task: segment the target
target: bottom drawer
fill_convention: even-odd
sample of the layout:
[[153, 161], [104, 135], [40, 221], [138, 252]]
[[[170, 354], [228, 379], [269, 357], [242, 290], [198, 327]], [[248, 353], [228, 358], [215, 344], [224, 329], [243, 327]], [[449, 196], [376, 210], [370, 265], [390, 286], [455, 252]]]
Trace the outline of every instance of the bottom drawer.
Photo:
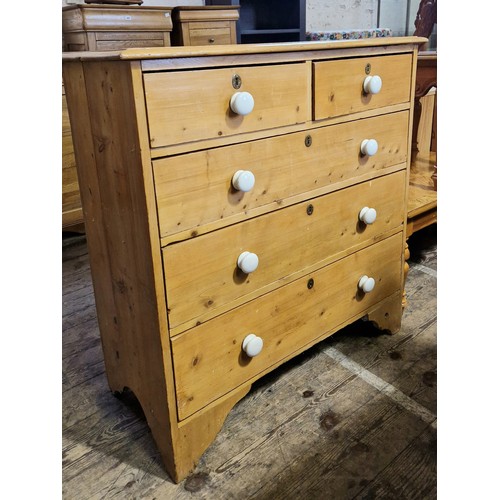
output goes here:
[[[307, 344], [400, 289], [402, 262], [402, 232], [345, 258], [211, 320], [172, 339], [172, 345], [179, 420], [183, 419], [297, 351]], [[242, 341], [250, 334], [254, 334], [263, 340], [263, 349], [257, 356], [250, 358], [242, 351]], [[363, 275], [374, 278], [375, 286], [369, 293], [361, 292], [357, 284]]]

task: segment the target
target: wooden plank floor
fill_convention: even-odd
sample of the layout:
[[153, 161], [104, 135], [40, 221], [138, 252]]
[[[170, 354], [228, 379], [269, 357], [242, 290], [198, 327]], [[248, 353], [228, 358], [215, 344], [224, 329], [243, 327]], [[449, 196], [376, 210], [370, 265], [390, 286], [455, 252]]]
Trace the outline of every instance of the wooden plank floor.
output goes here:
[[176, 486], [164, 471], [140, 406], [131, 393], [118, 400], [108, 389], [101, 350], [85, 237], [76, 236], [63, 239], [63, 498], [68, 499], [265, 499], [436, 499], [436, 383], [437, 379], [436, 316], [437, 258], [435, 225], [414, 234], [410, 240], [411, 260], [407, 288], [408, 306], [404, 314], [402, 331], [393, 336], [381, 333], [368, 323], [360, 321], [339, 332], [259, 381], [229, 415], [219, 435], [204, 455], [194, 473]]

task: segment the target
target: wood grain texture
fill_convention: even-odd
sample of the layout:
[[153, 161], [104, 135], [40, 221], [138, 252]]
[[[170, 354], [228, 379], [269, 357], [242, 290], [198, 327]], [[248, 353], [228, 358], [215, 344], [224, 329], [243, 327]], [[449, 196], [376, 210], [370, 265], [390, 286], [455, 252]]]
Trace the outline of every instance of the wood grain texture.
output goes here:
[[[303, 122], [310, 120], [310, 105], [309, 68], [306, 63], [285, 66], [251, 67], [205, 70], [189, 72], [145, 74], [144, 78], [150, 133], [151, 146], [155, 147], [247, 132]], [[251, 92], [255, 102], [255, 107], [249, 115], [243, 116], [233, 113], [229, 107], [230, 99], [236, 91]], [[241, 87], [235, 91], [232, 82], [234, 74], [241, 76]]]
[[[427, 425], [326, 355], [323, 350], [332, 345], [433, 412], [436, 408], [436, 279], [420, 270], [419, 266], [436, 267], [436, 235], [423, 240], [424, 230], [413, 235], [411, 269], [406, 286], [410, 298], [400, 333], [395, 336], [384, 335], [362, 320], [338, 332], [332, 337], [285, 364], [253, 385], [252, 390], [230, 413], [220, 432], [191, 476], [176, 486], [164, 472], [159, 454], [137, 401], [125, 396], [120, 401], [110, 393], [104, 372], [98, 373], [83, 361], [80, 366], [81, 378], [63, 386], [62, 414], [63, 440], [62, 486], [64, 498], [176, 498], [180, 499], [251, 498], [349, 498], [374, 496], [431, 500], [436, 498], [436, 429]], [[65, 371], [90, 348], [100, 344], [85, 237], [66, 240], [63, 249], [63, 329], [62, 346]], [[92, 354], [94, 364], [103, 364], [102, 352], [97, 349]], [[376, 451], [383, 446], [384, 453]], [[259, 482], [252, 480], [258, 474]]]
[[[188, 475], [217, 434], [229, 412], [259, 378], [359, 318], [376, 319], [379, 327], [395, 331], [401, 324], [405, 195], [408, 140], [406, 153], [397, 164], [385, 165], [383, 173], [371, 168], [355, 177], [338, 180], [333, 191], [328, 183], [310, 192], [316, 198], [306, 218], [320, 215], [326, 225], [329, 215], [335, 224], [319, 228], [340, 236], [329, 251], [329, 241], [312, 221], [296, 224], [302, 220], [295, 212], [311, 202], [296, 199], [304, 193], [289, 196], [286, 208], [216, 231], [209, 221], [186, 242], [169, 244], [161, 251], [165, 239], [159, 231], [154, 173], [150, 146], [158, 139], [161, 148], [183, 143], [189, 148], [205, 148], [205, 141], [224, 135], [222, 124], [235, 143], [249, 140], [246, 134], [265, 131], [272, 136], [281, 127], [306, 126], [312, 119], [312, 61], [303, 50], [303, 62], [261, 66], [237, 66], [220, 69], [144, 73], [141, 60], [84, 57], [67, 59], [65, 74], [71, 80], [69, 105], [72, 113], [83, 115], [75, 136], [80, 179], [86, 216], [93, 226], [88, 238], [106, 369], [110, 389], [117, 392], [130, 387], [140, 403], [168, 473], [176, 483]], [[204, 323], [180, 332], [181, 322], [198, 321], [199, 316], [173, 319], [180, 306], [176, 299], [196, 296], [204, 278], [198, 271], [197, 280], [185, 280], [202, 251], [219, 257], [226, 241], [239, 240], [233, 231], [244, 230], [250, 224], [259, 230], [250, 243], [266, 235], [271, 256], [266, 259], [280, 272], [256, 274], [264, 280], [252, 292], [238, 296], [237, 287], [221, 288], [222, 299], [217, 301], [218, 310]], [[242, 90], [254, 90], [259, 104], [247, 131], [234, 121], [223, 122], [233, 90], [220, 84], [232, 79], [236, 69], [243, 82]], [[360, 207], [353, 208], [360, 197], [366, 205], [380, 205], [379, 223], [373, 232], [342, 229], [335, 220], [348, 221], [351, 211], [357, 226]], [[288, 264], [278, 257], [285, 249], [271, 241], [284, 229], [286, 234], [312, 234], [312, 244], [300, 238]], [[248, 333], [261, 334], [267, 349], [252, 361], [241, 354], [241, 341]], [[385, 105], [381, 112], [401, 112], [403, 130], [407, 133], [412, 99]], [[375, 277], [376, 291], [360, 295], [357, 284], [363, 273]], [[382, 393], [422, 421], [416, 405], [406, 405], [408, 397]], [[170, 273], [172, 269], [180, 269], [179, 289], [186, 282], [200, 281], [195, 289], [180, 293]], [[87, 382], [76, 369], [68, 368], [65, 381], [69, 385]], [[90, 361], [99, 347], [90, 344], [81, 361], [68, 364], [77, 367]], [[204, 86], [216, 88], [209, 100], [196, 77], [210, 75]], [[337, 419], [328, 412], [321, 417], [321, 426], [327, 431]], [[373, 117], [363, 109], [343, 122]], [[102, 375], [102, 365], [98, 362], [89, 373], [90, 377]], [[195, 259], [185, 259], [183, 247], [194, 248]], [[372, 192], [383, 196], [370, 198], [371, 185], [388, 182]], [[412, 54], [386, 56], [414, 61]], [[335, 247], [344, 234], [355, 238]], [[210, 256], [204, 264], [218, 274]], [[397, 52], [410, 49], [408, 45], [397, 44]], [[216, 242], [212, 251], [207, 243], [213, 237]], [[390, 50], [386, 44], [372, 50]], [[393, 191], [401, 194], [403, 199], [391, 196]], [[179, 250], [177, 258], [167, 253]]]
[[[85, 54], [63, 54], [63, 60], [93, 60], [115, 58], [120, 59], [135, 60], [158, 59], [162, 65], [164, 59], [188, 57], [192, 58], [221, 55], [222, 56], [272, 54], [278, 54], [298, 52], [316, 53], [316, 58], [333, 57], [344, 57], [352, 54], [345, 53], [344, 50], [355, 49], [359, 54], [363, 51], [383, 53], [388, 51], [392, 52], [400, 50], [404, 52], [412, 52], [414, 44], [422, 45], [428, 41], [425, 37], [385, 37], [368, 39], [348, 40], [342, 40], [331, 42], [301, 42], [258, 44], [239, 44], [235, 47], [219, 46], [185, 47], [173, 47], [169, 49], [129, 49], [112, 54], [89, 53]], [[299, 56], [304, 61], [304, 55]]]
[[433, 137], [433, 130], [434, 114], [436, 106], [436, 91], [433, 87], [426, 95], [421, 97], [420, 100], [421, 112], [419, 126], [417, 132], [417, 147], [418, 149], [417, 156], [423, 154], [426, 156], [431, 150], [431, 144]]
[[187, 46], [234, 44], [236, 43], [236, 23], [239, 18], [239, 6], [182, 6], [174, 8], [172, 15], [173, 22], [172, 41], [172, 45]]
[[221, 44], [228, 44], [232, 43], [231, 30], [227, 28], [214, 27], [204, 28], [194, 26], [190, 26], [194, 23], [190, 23], [189, 36], [190, 45], [200, 46], [198, 45]]
[[[80, 83], [82, 87], [72, 89], [70, 112], [80, 116], [73, 130], [76, 156], [83, 166], [79, 170], [83, 206], [87, 213], [87, 229], [100, 329], [109, 384], [113, 391], [121, 391], [125, 387], [132, 389], [140, 401], [165, 460], [167, 469], [173, 471], [175, 467], [172, 456], [172, 436], [168, 412], [165, 373], [161, 340], [158, 303], [162, 296], [156, 297], [154, 258], [136, 258], [154, 253], [151, 241], [155, 233], [149, 233], [147, 202], [145, 198], [141, 151], [130, 65], [110, 62], [88, 67], [77, 65], [65, 66], [65, 76], [70, 86]], [[126, 218], [131, 224], [117, 224]], [[119, 136], [121, 141], [110, 141]], [[87, 115], [88, 123], [82, 120]]]
[[[154, 162], [154, 175], [161, 237], [196, 228], [210, 222], [220, 221], [239, 214], [251, 216], [256, 208], [267, 206], [265, 212], [281, 207], [291, 197], [316, 190], [329, 185], [333, 189], [341, 182], [369, 173], [382, 174], [389, 167], [406, 162], [408, 112], [400, 112], [261, 140], [161, 159]], [[256, 181], [252, 192], [244, 193], [233, 188], [231, 181], [236, 170], [249, 170], [254, 174]], [[379, 150], [372, 158], [360, 155], [360, 144], [366, 137], [378, 140]], [[311, 140], [310, 146], [306, 146], [307, 135]]]
[[[412, 54], [401, 54], [388, 56], [331, 61], [314, 62], [314, 93], [315, 97], [314, 112], [314, 119], [318, 120], [336, 116], [340, 116], [358, 111], [380, 107], [409, 101], [412, 77], [411, 68]], [[364, 94], [363, 89], [363, 83], [368, 74], [365, 69], [368, 64], [372, 65], [369, 75], [379, 75], [382, 80], [382, 90], [377, 94]]]
[[432, 177], [436, 170], [436, 153], [430, 152], [425, 156], [422, 152], [411, 164], [409, 180], [407, 234], [409, 238], [414, 232], [437, 222], [437, 194]]
[[[332, 332], [345, 320], [381, 301], [399, 289], [401, 234], [394, 236], [316, 272], [309, 276], [286, 285], [275, 292], [258, 298], [245, 305], [174, 338], [172, 344], [179, 418], [182, 419], [260, 373], [268, 371], [269, 367], [294, 352], [300, 351], [309, 342], [328, 331]], [[249, 359], [242, 353], [241, 344], [248, 333], [254, 333], [263, 339], [265, 348], [257, 357]], [[359, 293], [357, 287], [358, 279], [365, 274], [375, 277], [376, 289], [368, 294]], [[314, 280], [313, 286], [309, 289], [308, 282], [310, 278]]]
[[141, 7], [109, 5], [75, 5], [62, 8], [62, 23], [63, 33], [69, 32], [80, 31], [155, 31], [161, 30], [166, 31], [172, 31], [172, 21], [171, 14], [172, 8], [164, 7], [141, 6]]
[[[188, 437], [178, 428], [175, 412], [176, 405], [173, 384], [173, 373], [167, 332], [166, 309], [162, 280], [161, 258], [158, 233], [149, 229], [157, 226], [154, 198], [145, 194], [152, 191], [151, 161], [145, 141], [146, 113], [142, 96], [140, 66], [117, 62], [103, 62], [88, 67], [78, 63], [65, 66], [64, 75], [69, 89], [70, 115], [80, 116], [73, 130], [76, 156], [82, 166], [78, 170], [84, 209], [88, 218], [87, 231], [99, 324], [109, 385], [112, 391], [119, 392], [126, 388], [131, 389], [139, 400], [169, 474], [177, 481], [186, 476], [205, 449], [207, 439], [185, 442]], [[197, 418], [197, 432], [212, 437], [239, 396], [233, 394], [229, 399]]]
[[83, 215], [79, 191], [78, 179], [72, 138], [65, 92], [63, 86], [62, 103], [62, 228], [68, 228], [83, 223]]
[[[277, 288], [290, 280], [314, 271], [338, 258], [380, 240], [392, 230], [402, 230], [405, 217], [403, 209], [403, 197], [405, 178], [404, 171], [392, 174], [321, 197], [186, 241], [167, 246], [163, 251], [163, 260], [169, 312], [169, 323], [171, 331], [177, 333], [234, 307], [235, 301], [244, 302]], [[245, 251], [255, 252], [259, 259], [259, 266], [253, 273], [246, 275], [237, 266], [238, 256]], [[373, 207], [377, 210], [377, 219], [371, 226], [359, 222], [359, 212], [364, 206]]]

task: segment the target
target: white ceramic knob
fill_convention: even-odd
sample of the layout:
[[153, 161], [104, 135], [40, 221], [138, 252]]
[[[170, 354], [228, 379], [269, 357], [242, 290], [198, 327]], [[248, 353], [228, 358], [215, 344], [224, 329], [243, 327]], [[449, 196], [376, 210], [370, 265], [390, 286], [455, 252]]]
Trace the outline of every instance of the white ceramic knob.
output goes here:
[[368, 76], [364, 79], [363, 86], [364, 92], [367, 94], [375, 94], [379, 93], [382, 87], [382, 80], [379, 75], [374, 75], [372, 76]]
[[239, 255], [237, 263], [238, 267], [246, 274], [253, 272], [257, 269], [259, 262], [258, 256], [254, 253], [248, 252], [250, 251], [245, 251]]
[[362, 141], [360, 148], [361, 154], [367, 156], [372, 156], [376, 154], [378, 150], [378, 142], [374, 139], [366, 139]]
[[254, 101], [253, 97], [250, 93], [246, 92], [236, 92], [231, 98], [230, 102], [230, 106], [233, 112], [242, 116], [247, 115], [253, 110], [254, 106]]
[[359, 220], [362, 222], [366, 224], [371, 224], [376, 221], [377, 214], [376, 210], [374, 208], [364, 207], [363, 207], [359, 213]]
[[358, 287], [365, 293], [369, 293], [373, 290], [375, 286], [375, 282], [374, 278], [365, 275], [360, 278], [360, 279], [358, 283]]
[[243, 351], [250, 357], [254, 357], [258, 355], [262, 351], [263, 345], [263, 340], [259, 337], [254, 334], [248, 334], [243, 341], [242, 346]]
[[232, 184], [235, 189], [239, 191], [246, 192], [250, 191], [254, 186], [255, 182], [255, 178], [254, 174], [250, 171], [242, 170], [238, 170], [233, 176], [232, 180]]

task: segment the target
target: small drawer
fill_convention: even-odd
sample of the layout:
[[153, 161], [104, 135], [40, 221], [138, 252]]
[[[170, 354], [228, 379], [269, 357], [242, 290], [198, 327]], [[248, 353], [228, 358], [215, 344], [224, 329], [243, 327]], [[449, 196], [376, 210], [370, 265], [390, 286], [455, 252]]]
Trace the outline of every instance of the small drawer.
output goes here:
[[[356, 315], [361, 313], [401, 288], [402, 232], [256, 299], [172, 339], [172, 346], [179, 419], [183, 419], [279, 362]], [[242, 349], [243, 340], [251, 333], [263, 340], [262, 351], [254, 357], [249, 357]], [[366, 294], [359, 287], [359, 280], [364, 276], [373, 279], [374, 288]]]
[[[399, 54], [395, 55], [314, 62], [314, 119], [317, 120], [335, 117], [401, 103], [409, 102], [410, 97], [412, 54]], [[371, 77], [371, 83], [366, 80]], [[378, 89], [380, 83], [382, 88]]]
[[[283, 279], [292, 279], [293, 275], [307, 272], [307, 269], [328, 264], [337, 255], [376, 240], [384, 233], [403, 225], [404, 217], [405, 170], [369, 181], [253, 219], [165, 247], [163, 253], [170, 327], [182, 331], [210, 318], [250, 298], [279, 286]], [[376, 210], [376, 219], [365, 223], [360, 221], [360, 213], [364, 207]]]
[[226, 45], [231, 44], [231, 30], [228, 28], [216, 28], [198, 29], [194, 29], [190, 28], [189, 30], [190, 46], [211, 45]]
[[[307, 63], [294, 64], [171, 72], [145, 74], [144, 78], [151, 147], [157, 147], [254, 131], [305, 122], [311, 118], [310, 76]], [[237, 92], [239, 97], [248, 98], [243, 92], [251, 94], [254, 104], [253, 109], [249, 106], [240, 115], [231, 109], [230, 102]]]
[[[409, 113], [404, 111], [385, 115], [276, 137], [156, 160], [153, 164], [159, 223], [161, 237], [196, 228], [208, 223], [233, 217], [241, 217], [257, 209], [266, 212], [279, 207], [282, 201], [309, 191], [331, 185], [406, 162], [407, 150]], [[246, 192], [235, 188], [232, 181], [234, 174], [239, 171], [251, 172], [254, 178], [252, 187], [242, 187]], [[377, 153], [371, 156], [361, 154], [360, 147], [365, 139], [377, 140], [378, 148]]]

